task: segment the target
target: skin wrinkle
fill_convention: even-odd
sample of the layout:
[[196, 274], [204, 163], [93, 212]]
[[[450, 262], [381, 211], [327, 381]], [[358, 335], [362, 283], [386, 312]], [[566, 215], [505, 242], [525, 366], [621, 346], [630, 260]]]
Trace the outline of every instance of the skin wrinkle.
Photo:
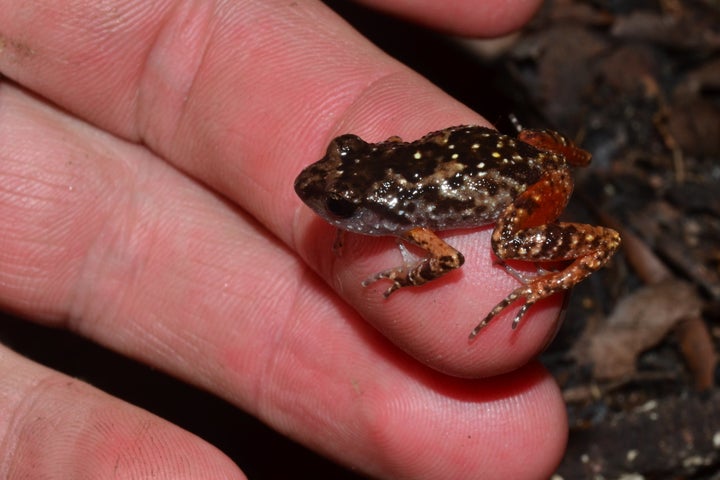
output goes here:
[[[22, 385], [21, 389], [14, 391], [12, 395], [15, 399], [15, 403], [8, 409], [6, 404], [3, 409], [10, 412], [10, 418], [4, 421], [7, 425], [2, 444], [2, 452], [6, 452], [6, 456], [0, 460], [0, 467], [6, 471], [0, 470], [1, 478], [13, 478], [16, 473], [21, 473], [27, 470], [27, 461], [30, 456], [21, 447], [27, 443], [22, 440], [34, 436], [33, 430], [47, 425], [50, 430], [58, 430], [59, 420], [48, 413], [48, 397], [52, 396], [57, 388], [67, 382], [59, 382], [54, 374], [49, 373], [41, 377], [36, 378], [31, 385]], [[9, 376], [15, 376], [11, 372]]]
[[[202, 68], [208, 50], [211, 46], [213, 13], [212, 7], [215, 2], [178, 2], [172, 10], [167, 13], [167, 20], [162, 23], [162, 27], [158, 32], [153, 43], [148, 49], [138, 84], [137, 104], [134, 117], [136, 121], [137, 136], [141, 141], [155, 150], [162, 152], [162, 145], [173, 144], [169, 140], [177, 137], [179, 128], [187, 112], [185, 107], [192, 94], [198, 75]], [[160, 132], [157, 127], [165, 123], [158, 116], [167, 116], [167, 112], [175, 112], [168, 117], [176, 119], [174, 126], [165, 132]]]

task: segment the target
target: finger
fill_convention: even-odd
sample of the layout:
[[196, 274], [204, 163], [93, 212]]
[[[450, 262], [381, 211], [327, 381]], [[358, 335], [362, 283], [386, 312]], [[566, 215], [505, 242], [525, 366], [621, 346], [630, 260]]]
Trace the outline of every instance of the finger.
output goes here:
[[[3, 151], [0, 211], [4, 242], [0, 257], [0, 302], [24, 316], [41, 316], [58, 324], [68, 321], [71, 328], [102, 343], [219, 394], [263, 419], [275, 428], [344, 463], [381, 477], [403, 476], [398, 472], [472, 479], [481, 471], [490, 479], [510, 470], [518, 478], [549, 474], [563, 450], [566, 426], [559, 392], [546, 372], [534, 364], [494, 381], [464, 381], [433, 373], [409, 360], [362, 323], [342, 301], [327, 302], [328, 292], [285, 248], [268, 238], [264, 231], [237, 210], [140, 149], [74, 121], [9, 87], [0, 88], [0, 139], [13, 138], [13, 148]], [[515, 465], [505, 461], [535, 443], [540, 444]], [[438, 456], [420, 455], [429, 451], [439, 451]]]
[[[0, 19], [5, 48], [0, 65], [5, 75], [95, 124], [133, 141], [143, 141], [165, 158], [232, 198], [288, 242], [294, 195], [287, 187], [300, 167], [323, 151], [330, 137], [347, 129], [374, 138], [400, 134], [411, 138], [451, 124], [481, 120], [365, 41], [320, 2], [309, 1], [290, 5], [278, 0], [222, 4], [124, 2], [111, 9], [98, 9], [93, 3], [67, 8], [63, 2], [16, 9], [12, 0], [4, 0], [3, 10], [9, 14]], [[266, 192], [283, 192], [268, 201]]]
[[375, 8], [397, 14], [435, 28], [439, 28], [456, 34], [465, 35], [495, 36], [505, 34], [518, 28], [530, 19], [532, 15], [540, 5], [540, 1], [515, 1], [507, 2], [466, 0], [439, 2], [431, 0], [402, 0], [390, 2], [381, 0], [363, 0], [362, 2]]
[[33, 363], [0, 345], [0, 434], [0, 478], [17, 478], [76, 479], [85, 478], [226, 479], [245, 478], [233, 463], [218, 450], [191, 434], [147, 412], [111, 397], [78, 380], [70, 378]]
[[[21, 47], [13, 40], [1, 68], [50, 99], [127, 138], [141, 139], [177, 165], [233, 200], [299, 253], [369, 321], [415, 357], [451, 374], [466, 376], [490, 375], [516, 368], [540, 351], [554, 328], [558, 300], [553, 309], [534, 308], [532, 321], [515, 335], [486, 332], [471, 345], [467, 341], [468, 332], [511, 288], [498, 288], [497, 282], [511, 282], [504, 273], [491, 268], [487, 237], [464, 238], [456, 245], [470, 260], [461, 271], [487, 286], [478, 291], [466, 282], [455, 288], [443, 278], [445, 289], [417, 297], [401, 291], [387, 303], [359, 286], [363, 277], [395, 265], [393, 242], [384, 242], [385, 257], [366, 267], [367, 258], [350, 253], [336, 261], [326, 247], [333, 235], [329, 229], [318, 230], [318, 220], [300, 204], [291, 187], [295, 175], [304, 166], [320, 157], [332, 135], [352, 131], [375, 141], [398, 133], [412, 140], [432, 129], [460, 123], [481, 123], [478, 117], [372, 47], [318, 3], [303, 2], [290, 9], [284, 2], [265, 1], [223, 4], [224, 11], [213, 11], [205, 4], [180, 3], [152, 9], [146, 4], [122, 4], [117, 10], [88, 11], [58, 7], [49, 26], [41, 11], [26, 11], [1, 25], [11, 38], [23, 38], [30, 31], [37, 45]], [[360, 240], [355, 245], [366, 254], [378, 246], [378, 241]], [[467, 255], [480, 245], [477, 256]], [[438, 306], [452, 304], [452, 311]]]

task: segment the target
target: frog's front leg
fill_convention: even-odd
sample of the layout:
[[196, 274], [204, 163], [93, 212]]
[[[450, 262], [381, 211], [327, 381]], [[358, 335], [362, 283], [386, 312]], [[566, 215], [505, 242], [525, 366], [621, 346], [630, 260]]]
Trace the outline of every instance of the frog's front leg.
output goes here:
[[406, 286], [419, 286], [439, 277], [460, 266], [465, 262], [462, 254], [438, 237], [431, 230], [424, 228], [413, 228], [403, 234], [400, 238], [426, 251], [429, 255], [413, 264], [409, 260], [409, 256], [402, 245], [400, 246], [404, 261], [404, 265], [380, 272], [363, 281], [363, 286], [367, 286], [376, 281], [383, 279], [390, 280], [394, 283], [383, 293], [386, 298], [395, 291]]
[[614, 230], [608, 228], [575, 223], [561, 223], [556, 221], [566, 204], [572, 191], [572, 183], [568, 170], [550, 171], [515, 199], [506, 209], [497, 221], [492, 237], [492, 244], [495, 254], [502, 260], [515, 259], [535, 262], [573, 260], [569, 266], [558, 271], [546, 272], [531, 278], [494, 307], [490, 312], [475, 328], [470, 335], [471, 340], [499, 313], [516, 301], [522, 299], [524, 303], [514, 319], [511, 327], [515, 328], [523, 316], [534, 303], [553, 294], [570, 288], [603, 266], [612, 256], [621, 244], [620, 235]]

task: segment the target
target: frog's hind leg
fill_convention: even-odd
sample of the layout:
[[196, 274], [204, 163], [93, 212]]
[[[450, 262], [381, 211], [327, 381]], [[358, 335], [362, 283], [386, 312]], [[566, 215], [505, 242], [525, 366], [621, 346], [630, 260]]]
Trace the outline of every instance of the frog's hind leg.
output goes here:
[[402, 235], [402, 239], [425, 250], [428, 254], [425, 258], [415, 261], [403, 245], [399, 244], [400, 249], [403, 256], [404, 265], [380, 272], [363, 281], [363, 286], [367, 286], [376, 281], [383, 279], [390, 280], [394, 283], [383, 293], [386, 298], [395, 291], [406, 286], [419, 286], [439, 277], [460, 266], [465, 262], [462, 254], [438, 237], [431, 230], [424, 228], [414, 228]]
[[[524, 303], [513, 320], [512, 328], [515, 329], [529, 308], [538, 301], [559, 292], [569, 289], [600, 268], [610, 259], [620, 245], [620, 238], [618, 233], [611, 229], [580, 224], [566, 223], [557, 223], [550, 225], [556, 229], [566, 229], [570, 236], [576, 233], [583, 236], [587, 243], [574, 252], [578, 256], [570, 265], [563, 269], [555, 272], [551, 272], [531, 278], [523, 285], [517, 288], [493, 308], [471, 333], [470, 338], [474, 338], [492, 319], [517, 300], [523, 299]], [[528, 235], [539, 237], [544, 236], [545, 226], [527, 230]], [[599, 239], [599, 243], [604, 243], [606, 247], [599, 246], [593, 247]], [[558, 257], [551, 260], [560, 260]]]
[[614, 230], [604, 227], [575, 223], [563, 223], [555, 221], [566, 204], [572, 188], [567, 171], [555, 171], [547, 174], [524, 192], [505, 210], [498, 220], [492, 236], [493, 249], [500, 259], [512, 259], [537, 262], [573, 260], [570, 265], [558, 271], [550, 271], [528, 279], [493, 308], [471, 333], [470, 338], [474, 338], [493, 318], [516, 301], [523, 299], [524, 303], [514, 319], [512, 326], [516, 327], [529, 308], [538, 301], [559, 292], [569, 289], [600, 268], [608, 261], [619, 247], [621, 242], [619, 234]]

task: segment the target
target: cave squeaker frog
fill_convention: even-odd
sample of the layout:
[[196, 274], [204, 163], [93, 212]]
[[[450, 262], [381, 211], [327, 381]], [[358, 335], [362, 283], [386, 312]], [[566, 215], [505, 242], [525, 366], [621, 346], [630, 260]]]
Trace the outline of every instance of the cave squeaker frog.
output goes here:
[[621, 243], [620, 235], [612, 229], [584, 224], [559, 222], [558, 218], [566, 206], [573, 189], [570, 166], [586, 166], [592, 156], [558, 133], [550, 130], [521, 130], [515, 138], [481, 126], [456, 126], [430, 133], [415, 142], [404, 142], [396, 136], [379, 143], [369, 143], [352, 134], [342, 135], [331, 141], [323, 158], [301, 171], [294, 184], [298, 196], [322, 218], [339, 229], [338, 242], [343, 231], [376, 236], [394, 236], [427, 252], [424, 258], [413, 261], [402, 243], [398, 241], [405, 264], [380, 272], [362, 282], [366, 286], [383, 278], [393, 282], [384, 293], [386, 297], [404, 286], [417, 286], [442, 276], [464, 264], [463, 255], [436, 235], [435, 231], [469, 228], [495, 223], [491, 241], [493, 251], [502, 264], [509, 259], [536, 262], [572, 260], [565, 268], [555, 271], [538, 270], [535, 276], [523, 276], [505, 267], [523, 282], [491, 310], [471, 332], [471, 340], [498, 314], [520, 299], [523, 303], [511, 324], [514, 329], [529, 308], [539, 300], [570, 288], [601, 267], [610, 259]]

